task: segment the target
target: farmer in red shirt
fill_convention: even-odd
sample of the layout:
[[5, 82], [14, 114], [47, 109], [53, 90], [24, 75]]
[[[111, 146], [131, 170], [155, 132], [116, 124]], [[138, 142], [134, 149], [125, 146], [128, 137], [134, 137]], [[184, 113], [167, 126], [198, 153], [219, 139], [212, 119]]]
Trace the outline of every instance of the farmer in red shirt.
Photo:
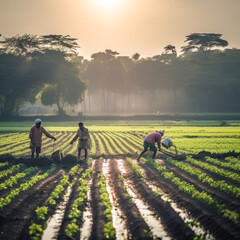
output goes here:
[[150, 149], [152, 152], [153, 150], [153, 154], [152, 158], [155, 158], [157, 150], [155, 143], [157, 143], [159, 151], [161, 150], [161, 139], [164, 134], [164, 130], [160, 131], [158, 131], [151, 133], [145, 137], [144, 142], [144, 149], [141, 153], [139, 157], [137, 159], [138, 163], [142, 155]]
[[54, 137], [46, 131], [44, 127], [41, 126], [41, 122], [43, 122], [39, 119], [36, 119], [35, 121], [35, 125], [31, 128], [29, 133], [30, 143], [30, 148], [32, 152], [32, 156], [30, 157], [34, 158], [34, 153], [36, 150], [36, 158], [38, 158], [41, 151], [42, 139], [42, 133], [44, 133], [48, 138], [52, 138], [55, 142], [56, 138]]

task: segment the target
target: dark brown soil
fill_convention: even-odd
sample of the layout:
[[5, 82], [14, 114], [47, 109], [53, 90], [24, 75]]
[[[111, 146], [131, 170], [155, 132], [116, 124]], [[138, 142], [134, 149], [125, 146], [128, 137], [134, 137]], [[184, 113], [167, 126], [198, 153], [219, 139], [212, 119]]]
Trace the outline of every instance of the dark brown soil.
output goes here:
[[185, 181], [191, 183], [189, 184], [193, 184], [198, 191], [204, 191], [208, 193], [209, 194], [221, 204], [225, 204], [228, 209], [240, 213], [240, 203], [239, 198], [233, 196], [217, 189], [213, 188], [210, 186], [206, 184], [206, 185], [202, 183], [197, 178], [197, 177], [192, 176], [172, 165], [166, 162], [166, 165], [170, 171], [172, 171], [175, 175], [175, 176], [180, 178]]
[[229, 220], [223, 218], [203, 203], [192, 198], [188, 195], [181, 191], [172, 183], [166, 180], [154, 169], [146, 165], [141, 165], [146, 171], [147, 178], [171, 197], [176, 203], [189, 211], [193, 217], [203, 225], [205, 229], [209, 230], [212, 235], [217, 239], [223, 239], [221, 240], [230, 239], [239, 239], [240, 235], [240, 231], [238, 226]]
[[[78, 180], [83, 172], [83, 169], [79, 169], [77, 176], [74, 180], [76, 181], [72, 187], [72, 191], [70, 195], [68, 203], [66, 208], [65, 211], [62, 224], [61, 225], [60, 230], [57, 237], [58, 240], [69, 240], [69, 237], [66, 235], [65, 230], [67, 226], [70, 222], [70, 220], [68, 217], [72, 209], [72, 205], [74, 202], [78, 197], [78, 191], [77, 191], [79, 186], [79, 182]], [[82, 224], [82, 219], [77, 222], [78, 226], [81, 226]], [[76, 239], [78, 239], [79, 235], [79, 231], [76, 235], [77, 235]], [[85, 206], [85, 205], [80, 209], [82, 212]]]
[[114, 188], [114, 194], [116, 197], [119, 204], [119, 207], [126, 217], [127, 225], [130, 233], [132, 237], [132, 239], [148, 239], [149, 237], [147, 233], [150, 232], [150, 229], [142, 218], [140, 213], [138, 209], [135, 204], [129, 202], [129, 198], [128, 198], [126, 193], [123, 189], [123, 182], [117, 177], [120, 173], [117, 166], [116, 161], [117, 160], [111, 160], [110, 163], [110, 175], [111, 173], [110, 181], [110, 185], [113, 190]]
[[90, 238], [91, 240], [100, 239], [104, 239], [104, 231], [103, 233], [104, 226], [106, 222], [106, 218], [104, 214], [105, 209], [101, 202], [99, 188], [97, 185], [99, 181], [99, 179], [98, 174], [102, 172], [102, 161], [96, 161], [93, 171], [93, 179], [91, 192], [91, 196], [92, 200], [91, 199], [91, 204], [93, 215], [93, 221], [91, 234]]
[[13, 202], [2, 210], [0, 217], [0, 239], [9, 239], [7, 240], [15, 239], [25, 239], [22, 235], [22, 230], [23, 232], [25, 226], [29, 224], [32, 216], [34, 216], [34, 212], [38, 205], [42, 205], [47, 198], [49, 194], [54, 188], [61, 177], [63, 176], [64, 172], [63, 170], [58, 170], [58, 172], [37, 183], [34, 187], [26, 191], [20, 193], [20, 195], [12, 201]]
[[195, 235], [193, 231], [188, 227], [186, 226], [184, 222], [179, 216], [171, 207], [169, 204], [164, 203], [164, 202], [161, 198], [154, 195], [152, 191], [147, 185], [144, 181], [140, 180], [140, 178], [132, 169], [129, 164], [125, 164], [127, 173], [125, 177], [129, 178], [133, 181], [134, 185], [134, 188], [137, 189], [137, 194], [139, 198], [140, 198], [150, 206], [151, 210], [157, 214], [161, 219], [161, 220], [170, 236], [175, 239], [193, 239]]

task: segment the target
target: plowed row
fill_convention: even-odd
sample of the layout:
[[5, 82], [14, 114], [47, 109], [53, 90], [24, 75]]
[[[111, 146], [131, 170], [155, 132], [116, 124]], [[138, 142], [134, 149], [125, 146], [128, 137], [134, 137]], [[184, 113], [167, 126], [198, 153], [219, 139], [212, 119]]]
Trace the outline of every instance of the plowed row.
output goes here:
[[[106, 181], [106, 185], [110, 198], [112, 210], [112, 222], [117, 239], [154, 239], [158, 238], [173, 239], [190, 239], [203, 236], [208, 239], [239, 239], [240, 233], [239, 226], [236, 222], [229, 220], [201, 201], [195, 199], [189, 195], [184, 193], [176, 187], [176, 185], [161, 176], [157, 170], [147, 164], [142, 163], [138, 166], [142, 172], [140, 176], [129, 163], [124, 159], [97, 159], [92, 162], [93, 171], [91, 180], [89, 179], [88, 193], [89, 197], [80, 209], [83, 213], [77, 222], [78, 230], [74, 235], [74, 239], [102, 239], [106, 238], [105, 230], [107, 219], [104, 213], [105, 207], [103, 206], [99, 188], [100, 174], [104, 174]], [[38, 206], [42, 206], [60, 180], [63, 175], [69, 174], [69, 169], [66, 165], [64, 168], [56, 168], [55, 172], [28, 190], [23, 192], [12, 201], [12, 203], [2, 209], [0, 213], [0, 239], [30, 239], [29, 232], [29, 226], [35, 221], [36, 217], [35, 210]], [[168, 163], [167, 168], [183, 180], [191, 183], [200, 191], [205, 191], [218, 201], [225, 204], [230, 210], [239, 213], [239, 198], [231, 196], [207, 187], [195, 179]], [[79, 186], [78, 180], [86, 170], [80, 166], [71, 187], [71, 192], [65, 207], [61, 209], [63, 217], [54, 223], [58, 230], [53, 235], [55, 239], [70, 239], [67, 235], [65, 230], [70, 222], [69, 215], [74, 201], [77, 197], [77, 190]], [[46, 219], [50, 219], [63, 200], [60, 198], [56, 207], [51, 209]], [[8, 189], [0, 192], [0, 198], [6, 196], [11, 191]], [[137, 162], [133, 160], [131, 165], [136, 166]], [[87, 217], [82, 217], [87, 208]], [[163, 161], [158, 161], [158, 165], [164, 163]], [[47, 169], [40, 169], [38, 170], [43, 172]], [[1, 183], [8, 177], [1, 179]], [[27, 181], [27, 179], [22, 179], [21, 182]], [[21, 184], [19, 182], [15, 187]]]
[[[57, 165], [53, 173], [16, 195], [9, 204], [3, 206], [0, 210], [0, 239], [34, 239], [29, 233], [31, 224], [36, 223], [44, 229], [47, 222], [47, 227], [38, 239], [102, 239], [106, 238], [131, 239], [240, 239], [240, 181], [239, 158], [222, 156], [218, 158], [189, 158], [180, 162], [162, 159], [160, 154], [154, 163], [145, 160], [152, 155], [148, 152], [139, 164], [136, 159], [142, 148], [142, 136], [129, 132], [109, 132], [91, 132], [91, 139], [90, 164], [87, 171], [85, 164], [80, 163], [76, 174], [72, 177], [69, 186], [56, 200], [56, 205], [50, 206], [48, 202], [48, 198], [59, 184], [63, 176], [70, 175], [71, 169], [74, 165]], [[12, 191], [19, 188], [36, 176], [44, 174], [50, 167], [39, 167], [36, 171], [17, 180], [9, 187], [8, 182], [19, 173], [23, 173], [30, 167], [23, 165], [12, 171], [11, 161], [8, 162], [1, 160], [0, 165], [0, 202], [7, 198]], [[29, 156], [29, 142], [27, 133], [1, 135], [0, 154], [10, 153], [16, 157], [23, 156]], [[64, 151], [65, 155], [69, 154], [76, 155], [77, 151], [77, 143], [69, 145], [74, 133], [59, 132], [54, 135], [58, 138], [55, 143], [44, 137], [42, 155], [50, 156], [53, 151], [58, 149]], [[75, 204], [79, 197], [79, 192], [82, 188], [82, 175], [92, 168], [91, 178], [87, 178], [88, 184], [87, 191], [84, 196], [80, 195], [82, 202], [77, 208], [75, 219], [71, 217]], [[36, 208], [48, 205], [48, 210], [44, 221], [38, 221], [36, 213]], [[106, 204], [112, 208], [110, 214], [106, 209]], [[104, 195], [100, 187], [106, 188], [107, 194]], [[105, 179], [106, 187], [102, 182], [102, 175]], [[158, 166], [163, 168], [157, 170]]]

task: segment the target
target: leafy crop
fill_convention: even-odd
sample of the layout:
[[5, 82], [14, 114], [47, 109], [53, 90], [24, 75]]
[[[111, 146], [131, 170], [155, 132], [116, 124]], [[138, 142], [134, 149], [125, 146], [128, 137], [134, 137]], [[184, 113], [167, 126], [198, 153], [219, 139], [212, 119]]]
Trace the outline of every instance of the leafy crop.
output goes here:
[[115, 230], [112, 223], [112, 213], [111, 215], [112, 208], [109, 197], [107, 192], [106, 185], [106, 180], [104, 176], [104, 175], [99, 173], [98, 175], [99, 179], [98, 185], [100, 194], [100, 197], [102, 201], [102, 203], [105, 208], [104, 214], [107, 220], [104, 226], [104, 235], [106, 239], [115, 239], [116, 235]]
[[240, 188], [237, 187], [226, 183], [224, 180], [219, 181], [215, 181], [214, 179], [210, 177], [205, 173], [204, 173], [199, 170], [197, 170], [192, 167], [181, 162], [179, 162], [175, 160], [167, 159], [167, 161], [173, 165], [178, 167], [182, 170], [188, 173], [193, 176], [195, 176], [203, 183], [207, 184], [212, 187], [215, 188], [216, 188], [231, 194], [237, 197], [239, 197], [240, 195]]
[[[79, 177], [78, 197], [74, 202], [72, 205], [72, 207], [69, 215], [68, 216], [71, 221], [71, 223], [67, 225], [66, 229], [65, 230], [66, 233], [69, 237], [74, 239], [75, 234], [79, 231], [79, 227], [76, 224], [77, 220], [81, 218], [82, 217], [82, 213], [81, 208], [85, 203], [87, 197], [88, 185], [88, 181], [91, 177], [92, 173], [92, 168], [88, 168], [82, 175], [80, 179]], [[89, 159], [89, 164], [91, 161], [91, 159]]]
[[55, 171], [56, 167], [54, 164], [53, 164], [50, 169], [46, 171], [47, 172], [41, 175], [37, 175], [32, 177], [31, 180], [21, 184], [20, 187], [12, 190], [11, 191], [7, 196], [0, 199], [0, 210], [2, 210], [4, 206], [5, 206], [11, 203], [11, 202], [15, 197], [19, 195], [21, 191], [25, 191], [34, 186], [36, 183], [45, 178]]
[[143, 171], [137, 164], [133, 163], [132, 159], [127, 157], [126, 158], [127, 162], [131, 165], [132, 169], [137, 173], [138, 177], [139, 175], [142, 179], [143, 175]]
[[148, 159], [146, 163], [157, 169], [160, 174], [166, 179], [170, 181], [174, 184], [182, 191], [190, 195], [194, 198], [199, 200], [203, 202], [219, 214], [228, 219], [232, 221], [238, 225], [240, 225], [240, 215], [237, 213], [226, 208], [224, 204], [220, 204], [215, 200], [207, 193], [205, 191], [199, 192], [199, 191], [195, 189], [194, 185], [188, 183], [188, 182], [180, 180], [179, 178], [175, 176], [173, 172], [171, 172], [167, 171], [166, 166], [163, 166], [156, 163], [154, 159]]

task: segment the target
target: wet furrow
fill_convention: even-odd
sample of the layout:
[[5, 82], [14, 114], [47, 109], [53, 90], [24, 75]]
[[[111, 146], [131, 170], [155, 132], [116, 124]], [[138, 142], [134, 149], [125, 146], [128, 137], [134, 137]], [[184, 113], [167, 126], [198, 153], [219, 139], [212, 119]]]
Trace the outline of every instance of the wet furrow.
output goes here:
[[104, 239], [104, 233], [103, 231], [106, 221], [104, 213], [104, 208], [101, 201], [100, 196], [100, 194], [98, 186], [99, 179], [98, 174], [103, 172], [102, 171], [102, 161], [97, 159], [93, 168], [93, 179], [91, 191], [91, 197], [92, 201], [91, 202], [93, 217], [93, 221], [90, 238], [88, 238], [92, 240], [99, 239]]
[[[78, 179], [82, 176], [81, 175], [84, 171], [83, 167], [82, 169], [81, 167], [78, 171], [76, 178], [75, 178], [72, 186], [71, 187], [70, 195], [69, 195], [65, 209], [64, 208], [63, 220], [60, 225], [58, 233], [54, 236], [54, 239], [63, 240], [68, 240], [69, 238], [66, 234], [65, 230], [67, 227], [67, 225], [71, 222], [71, 218], [70, 220], [69, 215], [72, 209], [72, 206], [76, 198], [78, 198], [78, 191], [79, 183]], [[79, 229], [82, 223], [82, 220], [79, 220], [77, 223], [79, 225]], [[84, 209], [84, 206], [83, 207]]]
[[124, 189], [124, 185], [123, 181], [119, 178], [120, 174], [120, 170], [118, 168], [118, 163], [117, 165], [118, 160], [110, 160], [110, 169], [109, 174], [110, 174], [109, 178], [110, 178], [109, 184], [111, 188], [112, 190], [113, 188], [113, 194], [116, 198], [116, 200], [115, 200], [118, 205], [118, 207], [126, 220], [126, 227], [128, 238], [129, 239], [149, 239], [153, 238], [148, 234], [150, 233], [150, 229], [142, 217], [135, 203], [133, 203], [129, 197], [127, 192]]
[[112, 207], [112, 211], [113, 227], [115, 228], [116, 232], [116, 239], [126, 239], [128, 238], [128, 234], [126, 226], [127, 225], [122, 212], [121, 211], [118, 207], [118, 205], [115, 200], [116, 200], [116, 196], [114, 195], [112, 187], [110, 185], [110, 180], [111, 182], [110, 175], [110, 167], [109, 169], [110, 161], [112, 160], [108, 160], [104, 159], [103, 162], [102, 167], [102, 171], [104, 176], [106, 180], [107, 190], [110, 200]]
[[168, 170], [172, 171], [175, 175], [175, 176], [180, 178], [187, 182], [188, 182], [194, 185], [197, 190], [206, 192], [219, 202], [221, 204], [225, 204], [227, 208], [233, 211], [240, 212], [240, 200], [235, 197], [226, 193], [227, 192], [221, 191], [206, 184], [204, 184], [195, 177], [172, 165], [168, 163], [165, 163], [166, 166]]
[[63, 201], [60, 203], [52, 217], [48, 220], [47, 224], [47, 228], [44, 231], [42, 236], [42, 240], [45, 240], [56, 239], [62, 223], [65, 211], [67, 205], [72, 191], [72, 188], [73, 184], [70, 184], [67, 189], [67, 191], [65, 195], [63, 197]]
[[195, 236], [194, 232], [190, 228], [186, 226], [185, 222], [179, 217], [178, 213], [174, 211], [170, 204], [167, 203], [159, 197], [155, 195], [149, 186], [143, 181], [136, 174], [132, 169], [130, 165], [126, 161], [120, 160], [118, 162], [119, 167], [122, 169], [124, 168], [126, 172], [124, 175], [125, 178], [131, 191], [134, 192], [138, 199], [140, 199], [146, 205], [148, 209], [152, 211], [152, 215], [156, 216], [158, 218], [159, 224], [158, 228], [156, 230], [162, 229], [159, 237], [164, 238], [168, 238], [170, 237], [176, 239], [193, 239]]
[[[33, 189], [30, 189], [24, 192], [21, 192], [17, 199], [14, 200], [4, 211], [4, 215], [2, 215], [2, 220], [0, 226], [1, 237], [5, 239], [17, 239], [21, 236], [28, 236], [28, 227], [32, 218], [35, 214], [35, 210], [37, 206], [42, 205], [47, 198], [49, 194], [56, 186], [61, 178], [64, 174], [64, 170], [59, 170], [58, 172], [50, 176], [36, 184]], [[14, 229], [14, 231], [11, 230]]]
[[190, 196], [179, 190], [177, 186], [165, 179], [154, 169], [146, 164], [141, 164], [141, 167], [145, 170], [148, 181], [152, 182], [173, 200], [181, 208], [186, 209], [190, 214], [194, 218], [207, 230], [217, 239], [238, 239], [240, 234], [239, 229], [237, 226], [228, 220], [223, 218], [218, 214], [210, 209], [203, 203], [199, 201], [194, 199]]
[[[80, 240], [86, 240], [90, 238], [93, 221], [93, 215], [91, 205], [91, 194], [92, 178], [89, 182], [88, 187], [87, 197], [87, 201], [86, 206], [83, 213], [83, 223], [80, 229]], [[94, 162], [93, 163], [94, 165]]]

